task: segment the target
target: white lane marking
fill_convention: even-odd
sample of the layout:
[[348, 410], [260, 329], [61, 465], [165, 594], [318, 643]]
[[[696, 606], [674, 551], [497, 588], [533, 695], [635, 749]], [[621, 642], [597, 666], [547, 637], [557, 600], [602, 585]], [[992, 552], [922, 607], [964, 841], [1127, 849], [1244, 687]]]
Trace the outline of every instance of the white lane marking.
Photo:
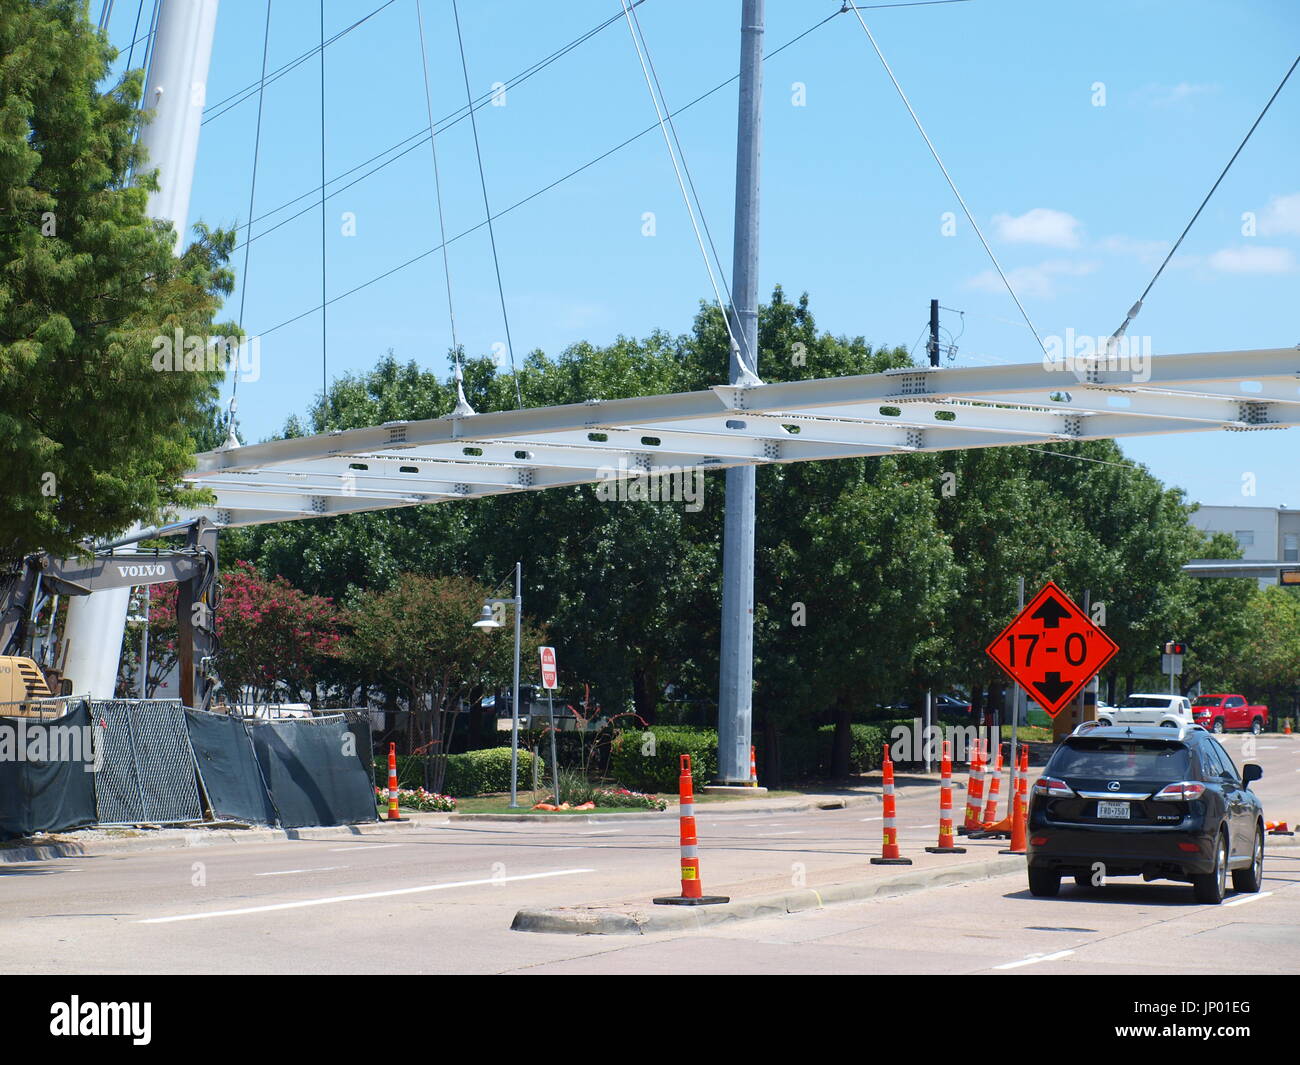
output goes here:
[[1232, 900], [1222, 903], [1223, 906], [1237, 906], [1252, 902], [1270, 896], [1274, 892], [1268, 891], [1245, 895]]
[[860, 819], [861, 821], [866, 822], [878, 821], [883, 820], [883, 815], [879, 816], [868, 817]]
[[995, 966], [995, 970], [1007, 970], [1042, 962], [1056, 960], [1073, 954], [1074, 950], [1064, 950], [1045, 955], [1033, 954], [1024, 959]]
[[611, 829], [607, 830], [604, 830], [585, 832], [581, 835], [588, 836], [597, 836], [617, 834], [620, 834], [624, 831], [621, 829]]
[[159, 924], [296, 909], [344, 902], [365, 900], [431, 892], [456, 888], [506, 883], [589, 873], [596, 871], [588, 867], [529, 874], [443, 883], [416, 887], [347, 895], [343, 895], [220, 911], [214, 911], [139, 920], [134, 923]]
[[278, 871], [264, 872], [253, 874], [260, 877], [267, 876], [274, 876], [323, 871], [329, 871], [349, 868], [349, 866], [337, 866], [333, 867], [315, 867]]
[[330, 852], [358, 852], [358, 848], [365, 851], [404, 846], [400, 843], [378, 844], [366, 844], [358, 843], [346, 847], [330, 848]]
[[754, 834], [758, 838], [784, 836], [801, 834], [805, 834], [803, 830], [784, 830], [786, 831]]
[[1261, 745], [1256, 748], [1259, 750], [1269, 750], [1278, 749], [1277, 745]]

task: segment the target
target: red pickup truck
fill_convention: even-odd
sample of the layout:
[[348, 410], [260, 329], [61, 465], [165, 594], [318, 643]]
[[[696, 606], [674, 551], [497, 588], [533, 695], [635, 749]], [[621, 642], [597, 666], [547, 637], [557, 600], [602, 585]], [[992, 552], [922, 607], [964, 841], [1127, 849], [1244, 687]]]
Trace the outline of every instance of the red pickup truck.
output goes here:
[[1261, 705], [1250, 705], [1241, 694], [1203, 694], [1192, 701], [1193, 720], [1214, 733], [1222, 733], [1228, 730], [1248, 730], [1255, 734], [1262, 732], [1268, 724], [1268, 707]]

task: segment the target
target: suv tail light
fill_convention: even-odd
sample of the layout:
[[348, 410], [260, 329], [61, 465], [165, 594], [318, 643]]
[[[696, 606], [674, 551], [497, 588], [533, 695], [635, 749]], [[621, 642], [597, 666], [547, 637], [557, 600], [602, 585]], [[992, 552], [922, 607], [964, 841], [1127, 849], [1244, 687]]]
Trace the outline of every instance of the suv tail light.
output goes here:
[[1207, 789], [1203, 783], [1192, 781], [1183, 781], [1168, 785], [1151, 797], [1157, 801], [1187, 801], [1200, 798]]
[[1033, 794], [1050, 797], [1075, 797], [1075, 792], [1064, 780], [1043, 776], [1036, 781], [1033, 786]]

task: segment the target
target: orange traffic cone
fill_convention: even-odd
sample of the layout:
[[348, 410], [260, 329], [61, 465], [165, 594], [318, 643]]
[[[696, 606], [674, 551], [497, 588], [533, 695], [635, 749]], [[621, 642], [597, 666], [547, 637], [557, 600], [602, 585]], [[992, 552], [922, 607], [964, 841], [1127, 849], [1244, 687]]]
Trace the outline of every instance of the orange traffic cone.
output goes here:
[[1024, 855], [1027, 851], [1027, 801], [1028, 750], [1027, 745], [1020, 748], [1019, 769], [1014, 789], [1012, 826], [1010, 847], [998, 853]]
[[667, 905], [709, 905], [729, 902], [729, 897], [703, 895], [699, 871], [698, 844], [693, 807], [693, 784], [691, 766], [691, 755], [680, 755], [679, 798], [680, 829], [679, 834], [680, 848], [681, 892], [679, 896], [654, 898], [652, 903]]
[[758, 780], [756, 764], [756, 750], [755, 746], [751, 745], [751, 769], [750, 786], [758, 786]]
[[974, 749], [971, 754], [964, 824], [957, 830], [963, 835], [980, 829], [981, 804], [983, 797], [983, 778], [984, 768], [982, 760], [981, 741], [976, 739]]
[[1000, 776], [1004, 766], [1003, 761], [1002, 746], [999, 741], [996, 757], [996, 768], [992, 775], [982, 819], [984, 825], [997, 820], [996, 816], [1000, 787]]
[[883, 770], [883, 820], [884, 824], [882, 853], [880, 857], [874, 857], [870, 859], [871, 864], [904, 865], [912, 865], [911, 859], [901, 857], [897, 839], [896, 814], [893, 765], [889, 753], [889, 748], [887, 743], [884, 747]]
[[950, 741], [945, 740], [942, 747], [941, 770], [940, 811], [938, 846], [924, 848], [928, 853], [966, 853], [966, 849], [954, 846], [954, 837], [952, 812], [951, 761]]
[[1284, 723], [1283, 732], [1284, 735], [1292, 735], [1292, 730], [1291, 719], [1287, 718]]
[[1280, 822], [1278, 823], [1266, 823], [1266, 829], [1269, 835], [1290, 836], [1294, 836], [1296, 832], [1289, 830], [1288, 822]]
[[387, 816], [387, 821], [405, 821], [410, 819], [401, 817], [399, 811], [399, 789], [395, 748], [395, 743], [390, 742], [388, 756], [388, 778], [387, 801], [388, 805]]

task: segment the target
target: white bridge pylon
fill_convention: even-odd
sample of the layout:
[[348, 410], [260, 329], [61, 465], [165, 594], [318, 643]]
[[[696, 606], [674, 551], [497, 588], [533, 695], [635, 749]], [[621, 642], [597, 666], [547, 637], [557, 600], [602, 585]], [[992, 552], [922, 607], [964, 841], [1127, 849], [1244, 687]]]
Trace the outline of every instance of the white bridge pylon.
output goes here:
[[653, 475], [688, 469], [1078, 441], [1213, 430], [1264, 431], [1300, 425], [1300, 349], [1290, 348], [1156, 356], [1134, 369], [1110, 369], [1105, 362], [960, 368], [906, 368], [877, 374], [750, 386], [716, 386], [704, 391], [400, 422], [201, 453], [185, 481], [213, 491], [217, 504], [197, 511], [220, 526], [240, 526], [434, 503], [600, 481], [620, 473]]

